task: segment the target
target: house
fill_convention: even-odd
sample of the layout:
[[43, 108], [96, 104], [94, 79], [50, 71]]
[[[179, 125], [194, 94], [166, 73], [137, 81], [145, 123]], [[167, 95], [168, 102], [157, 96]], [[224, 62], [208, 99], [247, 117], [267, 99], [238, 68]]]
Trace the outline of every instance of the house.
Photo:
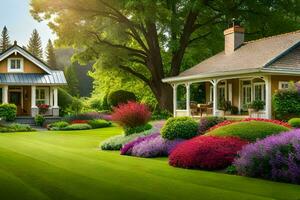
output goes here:
[[[260, 100], [265, 102], [264, 110], [257, 112], [254, 117], [258, 117], [271, 119], [274, 115], [272, 108], [272, 95], [279, 89], [288, 89], [290, 80], [295, 82], [300, 80], [300, 31], [293, 32], [246, 42], [244, 42], [244, 28], [238, 26], [234, 26], [224, 31], [225, 43], [225, 50], [207, 59], [195, 66], [181, 73], [177, 76], [163, 79], [162, 81], [171, 84], [173, 89], [174, 116], [191, 116], [191, 95], [190, 89], [192, 84], [199, 83], [204, 84], [205, 105], [211, 104], [212, 115], [217, 116], [221, 113], [218, 109], [218, 103], [222, 100], [230, 102], [232, 106], [236, 107], [239, 115], [247, 113], [247, 105], [255, 100]], [[182, 109], [178, 107], [177, 96], [177, 88], [183, 86], [186, 90], [186, 102]], [[200, 109], [202, 104], [197, 104]]]
[[58, 87], [67, 84], [63, 71], [51, 69], [42, 61], [34, 56], [23, 48], [19, 46], [16, 41], [15, 44], [0, 55], [0, 91], [1, 93], [0, 98], [2, 103], [11, 103], [17, 105], [17, 116], [36, 116], [39, 112], [38, 105], [43, 104], [49, 105], [49, 109], [46, 114], [50, 116], [59, 116], [58, 95]]

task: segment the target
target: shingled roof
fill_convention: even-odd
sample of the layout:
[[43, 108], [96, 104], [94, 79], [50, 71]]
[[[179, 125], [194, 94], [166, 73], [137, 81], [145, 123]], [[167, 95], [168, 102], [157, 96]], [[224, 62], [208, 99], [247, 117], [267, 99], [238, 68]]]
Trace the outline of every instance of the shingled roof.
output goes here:
[[298, 47], [300, 43], [300, 30], [298, 31], [292, 32], [274, 36], [264, 38], [243, 43], [242, 46], [237, 49], [231, 54], [227, 54], [223, 51], [207, 59], [193, 67], [179, 74], [178, 78], [182, 78], [192, 76], [199, 74], [207, 74], [207, 76], [216, 73], [240, 71], [251, 71], [268, 68], [269, 69], [276, 69], [284, 67], [287, 68], [296, 68], [300, 70], [300, 47]]

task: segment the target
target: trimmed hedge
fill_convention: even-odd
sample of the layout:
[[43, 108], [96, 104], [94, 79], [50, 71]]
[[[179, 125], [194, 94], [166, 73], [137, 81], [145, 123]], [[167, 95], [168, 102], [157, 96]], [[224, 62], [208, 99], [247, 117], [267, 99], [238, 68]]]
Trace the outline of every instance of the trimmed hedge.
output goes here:
[[118, 90], [109, 94], [108, 98], [107, 99], [108, 104], [114, 107], [119, 105], [120, 104], [128, 103], [130, 101], [136, 101], [137, 99], [134, 93], [128, 91], [122, 90]]
[[1, 104], [0, 107], [0, 117], [4, 118], [7, 121], [14, 121], [16, 117], [17, 109], [16, 105], [12, 104]]
[[108, 127], [112, 125], [112, 123], [108, 121], [100, 119], [96, 119], [92, 120], [89, 120], [88, 123], [93, 129], [100, 128]]
[[288, 124], [294, 128], [300, 128], [300, 118], [293, 118], [289, 120], [288, 123]]
[[132, 128], [128, 127], [124, 127], [124, 131], [126, 136], [136, 133], [139, 133], [144, 131], [149, 130], [152, 128], [152, 125], [148, 123], [148, 124], [135, 127]]
[[246, 122], [239, 122], [223, 126], [205, 134], [205, 135], [218, 136], [231, 136], [238, 137], [245, 140], [250, 141], [255, 141], [258, 139], [264, 138], [268, 136], [273, 134], [277, 134], [289, 130], [289, 128], [279, 125], [268, 122], [256, 121], [248, 121]]
[[166, 123], [163, 127], [161, 131], [162, 136], [163, 138], [171, 140], [179, 138], [186, 139], [192, 138], [198, 134], [198, 123], [190, 117], [178, 117], [174, 118], [169, 118]]
[[92, 127], [88, 124], [73, 124], [69, 125], [61, 129], [62, 130], [85, 130], [92, 129]]

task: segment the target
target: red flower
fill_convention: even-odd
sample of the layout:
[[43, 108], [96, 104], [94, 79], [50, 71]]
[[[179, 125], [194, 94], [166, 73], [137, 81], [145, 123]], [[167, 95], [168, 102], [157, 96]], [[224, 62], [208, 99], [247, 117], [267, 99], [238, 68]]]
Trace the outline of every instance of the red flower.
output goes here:
[[88, 120], [73, 120], [72, 119], [71, 124], [83, 124], [88, 123]]
[[237, 154], [247, 142], [238, 138], [232, 137], [226, 137], [204, 136], [199, 136], [192, 139], [182, 143], [177, 146], [172, 152], [169, 157], [169, 164], [176, 167], [189, 168], [196, 168], [212, 170], [217, 169], [222, 169], [228, 166], [232, 163], [234, 159]]

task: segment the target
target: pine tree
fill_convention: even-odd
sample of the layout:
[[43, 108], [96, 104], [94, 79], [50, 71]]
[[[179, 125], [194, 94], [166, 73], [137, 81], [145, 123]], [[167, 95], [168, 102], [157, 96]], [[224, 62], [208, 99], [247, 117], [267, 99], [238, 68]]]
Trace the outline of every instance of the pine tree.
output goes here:
[[56, 59], [54, 51], [54, 48], [51, 40], [49, 39], [47, 44], [46, 51], [46, 61], [49, 67], [53, 68], [51, 69], [56, 69]]
[[70, 66], [65, 68], [65, 76], [68, 83], [68, 85], [66, 89], [67, 89], [68, 93], [72, 95], [73, 96], [78, 96], [79, 94], [79, 84], [77, 76], [75, 69], [75, 66], [73, 65]]
[[32, 54], [37, 57], [37, 58], [42, 59], [43, 55], [42, 54], [42, 46], [41, 39], [37, 30], [35, 28], [32, 33], [31, 37], [29, 41], [29, 43], [27, 47], [27, 50]]
[[1, 53], [8, 49], [11, 46], [8, 33], [8, 30], [6, 26], [4, 26], [1, 34], [0, 43], [0, 51]]

